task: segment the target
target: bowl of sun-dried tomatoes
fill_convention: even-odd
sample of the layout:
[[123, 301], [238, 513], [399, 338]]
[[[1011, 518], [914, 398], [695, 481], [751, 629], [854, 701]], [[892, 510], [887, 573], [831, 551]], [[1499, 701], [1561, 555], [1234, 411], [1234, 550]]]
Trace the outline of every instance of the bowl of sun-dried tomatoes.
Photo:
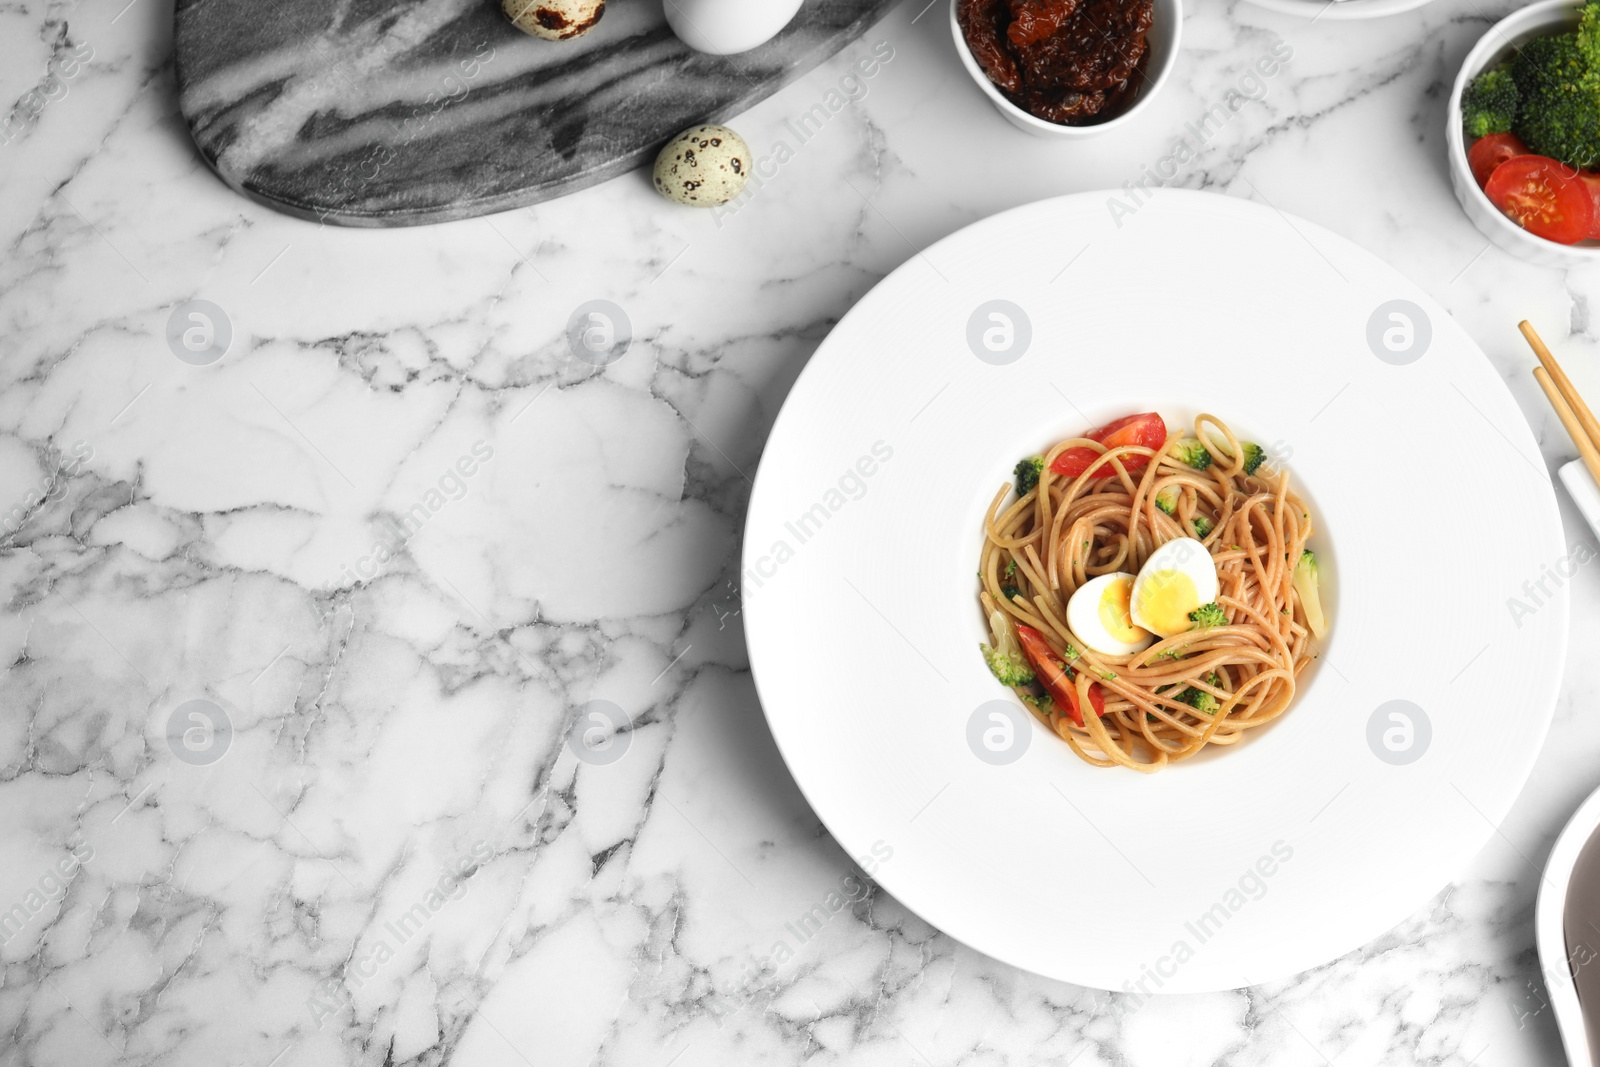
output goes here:
[[1102, 132], [1130, 121], [1166, 81], [1177, 56], [1182, 18], [1181, 0], [951, 0], [951, 22], [958, 53], [969, 72], [1005, 118], [1023, 130], [1046, 136], [1084, 136]]

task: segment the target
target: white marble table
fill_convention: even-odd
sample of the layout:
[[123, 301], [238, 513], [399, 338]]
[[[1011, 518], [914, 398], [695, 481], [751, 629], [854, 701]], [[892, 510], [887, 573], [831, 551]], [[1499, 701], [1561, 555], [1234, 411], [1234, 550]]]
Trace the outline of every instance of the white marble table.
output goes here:
[[[1035, 142], [1003, 123], [958, 68], [941, 3], [908, 2], [839, 57], [736, 121], [759, 157], [785, 139], [794, 153], [737, 214], [671, 208], [636, 174], [532, 210], [408, 231], [344, 231], [282, 217], [229, 193], [194, 156], [174, 109], [169, 3], [15, 4], [0, 11], [0, 96], [12, 110], [0, 149], [0, 506], [5, 512], [0, 808], [0, 1064], [623, 1064], [1320, 1064], [1544, 1065], [1561, 1060], [1531, 942], [1536, 871], [1566, 815], [1600, 782], [1600, 569], [1574, 577], [1573, 663], [1536, 776], [1498, 835], [1455, 883], [1388, 936], [1289, 983], [1143, 1004], [1018, 973], [950, 940], [862, 881], [804, 803], [774, 750], [752, 689], [739, 625], [736, 554], [751, 475], [786, 389], [829, 328], [872, 283], [927, 243], [992, 212], [1055, 193], [1118, 186], [1139, 176], [1280, 37], [1294, 58], [1178, 175], [1176, 183], [1269, 202], [1363, 242], [1427, 288], [1473, 332], [1511, 383], [1553, 466], [1572, 451], [1533, 383], [1515, 322], [1533, 318], [1590, 395], [1600, 395], [1598, 275], [1537, 270], [1486, 246], [1449, 194], [1441, 114], [1457, 63], [1506, 2], [1447, 0], [1381, 23], [1304, 22], [1221, 0], [1195, 0], [1174, 83], [1136, 127], [1083, 145]], [[603, 368], [573, 358], [564, 334], [573, 309], [600, 298], [626, 309], [632, 347]], [[611, 700], [636, 719], [629, 749], [609, 765], [580, 762], [565, 744], [580, 704]], [[215, 363], [167, 341], [172, 308], [198, 298], [222, 309], [232, 341]], [[893, 57], [802, 146], [789, 126], [877, 45]], [[1460, 516], [1487, 553], [1509, 531], [1484, 504]], [[789, 925], [832, 892], [853, 899], [802, 940]], [[1562, 493], [1569, 544], [1596, 543]], [[752, 978], [779, 941], [794, 955]], [[1472, 428], [1447, 447], [1472, 458]]]

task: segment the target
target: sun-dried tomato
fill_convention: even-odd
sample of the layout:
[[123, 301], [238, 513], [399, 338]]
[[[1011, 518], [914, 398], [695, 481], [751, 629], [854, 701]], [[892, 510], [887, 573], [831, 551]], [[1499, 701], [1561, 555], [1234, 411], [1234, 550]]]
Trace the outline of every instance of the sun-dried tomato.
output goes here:
[[1148, 34], [1153, 22], [1153, 0], [960, 0], [957, 18], [975, 58], [991, 80], [1019, 105], [1040, 118], [1075, 126], [1103, 121], [1119, 113], [1135, 94], [1148, 52]]

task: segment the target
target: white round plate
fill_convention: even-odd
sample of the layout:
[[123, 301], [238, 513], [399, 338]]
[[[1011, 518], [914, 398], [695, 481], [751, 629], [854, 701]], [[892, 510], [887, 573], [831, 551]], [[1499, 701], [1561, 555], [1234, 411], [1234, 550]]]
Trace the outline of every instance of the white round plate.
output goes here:
[[1255, 5], [1285, 14], [1296, 15], [1316, 20], [1349, 21], [1381, 18], [1410, 11], [1424, 6], [1433, 0], [1251, 0]]
[[[816, 813], [851, 855], [891, 853], [873, 877], [920, 916], [978, 950], [1041, 975], [1101, 988], [1190, 993], [1279, 979], [1338, 956], [1386, 932], [1443, 887], [1488, 838], [1523, 786], [1549, 725], [1567, 645], [1566, 554], [1553, 489], [1527, 424], [1484, 355], [1438, 304], [1375, 257], [1320, 227], [1235, 198], [1165, 189], [1135, 212], [1114, 221], [1105, 192], [1032, 203], [972, 225], [918, 254], [867, 294], [824, 341], [793, 388], [768, 441], [748, 511], [742, 582], [751, 665], [777, 746]], [[1087, 766], [1032, 718], [1011, 739], [1027, 748], [1009, 765], [967, 738], [982, 704], [1015, 699], [990, 676], [976, 647], [983, 638], [975, 578], [984, 509], [1018, 459], [1115, 416], [1153, 408], [1176, 420], [1208, 410], [1281, 454], [1318, 516], [1332, 618], [1326, 649], [1284, 717], [1230, 750], [1202, 755], [1153, 775]], [[990, 301], [1008, 301], [1014, 361], [1001, 365], [977, 357], [1007, 332]]]

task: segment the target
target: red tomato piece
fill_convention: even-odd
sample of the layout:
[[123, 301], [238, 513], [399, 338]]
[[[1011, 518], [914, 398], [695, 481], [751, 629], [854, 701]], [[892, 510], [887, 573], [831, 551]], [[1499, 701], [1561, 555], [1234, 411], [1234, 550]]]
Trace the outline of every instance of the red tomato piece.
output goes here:
[[[1066, 708], [1075, 725], [1083, 726], [1084, 722], [1075, 684], [1068, 675], [1066, 667], [1056, 655], [1041, 632], [1018, 623], [1016, 627], [1020, 644], [1038, 679], [1058, 706]], [[1102, 717], [1105, 712], [1104, 698], [1097, 682], [1089, 686], [1089, 701], [1097, 717]]]
[[1468, 152], [1469, 167], [1480, 188], [1484, 187], [1495, 169], [1502, 163], [1516, 156], [1531, 154], [1530, 150], [1515, 134], [1507, 132], [1489, 135], [1474, 142]]
[[1591, 239], [1600, 240], [1600, 173], [1584, 172], [1579, 175], [1590, 194], [1594, 210], [1594, 216], [1589, 235]]
[[1572, 244], [1589, 236], [1594, 219], [1595, 206], [1589, 191], [1575, 169], [1547, 157], [1525, 155], [1514, 157], [1495, 168], [1485, 188], [1485, 193], [1494, 205], [1519, 225], [1535, 235], [1557, 243]]
[[[1159, 452], [1167, 437], [1167, 429], [1161, 416], [1153, 411], [1120, 418], [1085, 435], [1089, 439], [1105, 445], [1109, 449], [1139, 445]], [[1086, 447], [1074, 447], [1061, 452], [1050, 465], [1052, 473], [1069, 478], [1081, 476], [1102, 454]], [[1136, 472], [1148, 464], [1148, 456], [1123, 456], [1121, 462], [1128, 472]], [[1098, 467], [1090, 474], [1091, 478], [1113, 477], [1114, 470], [1109, 462]]]

